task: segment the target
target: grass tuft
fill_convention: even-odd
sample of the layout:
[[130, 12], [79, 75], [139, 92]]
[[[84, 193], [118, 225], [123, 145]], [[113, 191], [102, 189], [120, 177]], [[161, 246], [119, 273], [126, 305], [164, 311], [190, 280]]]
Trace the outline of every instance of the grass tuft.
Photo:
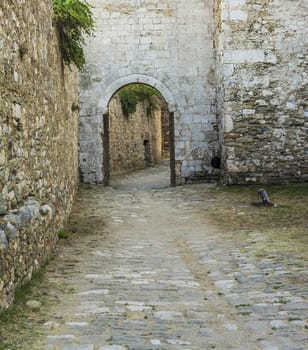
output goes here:
[[58, 233], [58, 238], [61, 239], [66, 239], [70, 236], [69, 235], [64, 229], [61, 229]]

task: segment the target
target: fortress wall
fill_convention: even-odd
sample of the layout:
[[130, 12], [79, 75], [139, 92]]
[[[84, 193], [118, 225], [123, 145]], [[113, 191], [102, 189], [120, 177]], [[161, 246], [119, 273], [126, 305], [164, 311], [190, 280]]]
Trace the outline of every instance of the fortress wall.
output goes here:
[[[177, 176], [178, 180], [210, 178], [215, 172], [211, 165], [212, 158], [218, 154], [218, 139], [215, 98], [215, 58], [213, 45], [214, 31], [213, 0], [176, 1], [164, 0], [134, 0], [118, 2], [111, 0], [90, 0], [93, 10], [96, 26], [96, 35], [89, 39], [85, 48], [87, 60], [87, 72], [83, 75], [81, 83], [81, 160], [83, 181], [92, 183], [103, 182], [103, 155], [101, 137], [102, 114], [107, 110], [106, 94], [113, 94], [125, 84], [137, 82], [146, 83], [158, 89], [169, 104], [169, 112], [175, 112], [175, 152]], [[119, 85], [120, 80], [123, 84]]]
[[70, 211], [78, 181], [78, 84], [77, 75], [62, 65], [56, 29], [53, 23], [53, 12], [50, 0], [13, 1], [1, 1], [0, 8], [0, 310], [9, 306], [12, 302], [15, 290], [31, 277], [32, 273], [50, 256], [57, 240], [57, 231], [63, 226]]
[[276, 183], [308, 180], [308, 145], [307, 74], [307, 1], [295, 1], [261, 0], [257, 1], [241, 0], [223, 0], [216, 2], [217, 35], [216, 39], [217, 55], [218, 108], [221, 121], [220, 141], [223, 153], [223, 181], [230, 184], [237, 183]]

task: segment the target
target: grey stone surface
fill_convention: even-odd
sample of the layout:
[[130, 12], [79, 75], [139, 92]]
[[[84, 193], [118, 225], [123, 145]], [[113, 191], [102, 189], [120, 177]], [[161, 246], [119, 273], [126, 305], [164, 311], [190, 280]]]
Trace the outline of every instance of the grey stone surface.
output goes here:
[[120, 6], [112, 0], [106, 0], [103, 5], [100, 0], [90, 0], [93, 9], [96, 25], [95, 36], [88, 40], [85, 49], [87, 64], [87, 73], [81, 77], [81, 155], [81, 171], [85, 182], [101, 182], [103, 177], [102, 158], [101, 124], [96, 125], [102, 114], [106, 112], [109, 101], [117, 90], [130, 83], [140, 82], [158, 89], [169, 105], [169, 110], [175, 113], [175, 122], [177, 173], [179, 177], [189, 177], [203, 171], [203, 176], [210, 176], [213, 171], [211, 164], [212, 157], [218, 153], [218, 137], [215, 104], [215, 51], [213, 46], [214, 30], [213, 6], [212, 1], [195, 1], [193, 7], [185, 0], [172, 1], [168, 0], [142, 1], [142, 5], [138, 0], [122, 2]]
[[7, 249], [8, 245], [8, 241], [5, 233], [3, 230], [0, 230], [0, 248], [3, 249]]
[[[46, 343], [51, 350], [63, 350], [67, 346], [79, 346], [93, 344], [95, 349], [171, 350], [175, 349], [196, 350], [212, 349], [225, 350], [254, 350], [273, 349], [286, 350], [305, 349], [307, 338], [307, 294], [303, 284], [307, 271], [307, 266], [297, 249], [289, 255], [272, 249], [270, 258], [259, 258], [257, 252], [266, 246], [267, 238], [264, 232], [253, 230], [246, 232], [231, 232], [215, 228], [204, 214], [205, 207], [214, 213], [217, 206], [208, 185], [185, 186], [174, 189], [165, 187], [168, 172], [167, 167], [160, 173], [154, 168], [113, 179], [111, 188], [85, 186], [81, 188], [70, 223], [76, 235], [71, 242], [61, 247], [55, 263], [50, 266], [47, 277], [52, 281], [50, 292], [59, 296], [59, 302], [44, 316], [49, 322], [45, 327]], [[59, 325], [51, 328], [50, 321]], [[68, 339], [60, 336], [73, 335]], [[239, 276], [243, 277], [243, 282], [238, 281]], [[295, 240], [294, 244], [304, 244]], [[260, 282], [262, 276], [267, 277]]]
[[308, 181], [307, 153], [304, 146], [307, 142], [306, 71], [307, 59], [305, 41], [308, 27], [300, 24], [305, 23], [306, 6], [303, 1], [294, 6], [294, 1], [288, 0], [277, 3], [263, 1], [262, 5], [253, 1], [238, 0], [196, 1], [192, 4], [185, 0], [146, 0], [141, 3], [137, 0], [122, 1], [121, 6], [111, 0], [106, 0], [102, 6], [100, 0], [90, 0], [96, 22], [96, 36], [88, 40], [85, 50], [88, 63], [88, 70], [81, 80], [81, 134], [82, 172], [85, 182], [101, 181], [103, 177], [102, 159], [101, 124], [94, 128], [94, 121], [107, 111], [108, 102], [116, 91], [127, 84], [137, 82], [148, 84], [158, 89], [168, 102], [171, 111], [175, 112], [175, 140], [176, 172], [182, 182], [197, 179], [217, 178], [221, 172], [212, 166], [213, 156], [220, 156], [222, 167], [221, 180], [226, 183], [266, 183]]
[[90, 345], [92, 344], [88, 345], [78, 345], [66, 346], [61, 349], [62, 350], [94, 350], [94, 345]]
[[49, 215], [51, 218], [54, 214], [54, 209], [52, 208], [53, 207], [47, 204], [45, 204], [40, 207], [40, 211], [42, 215]]
[[23, 225], [21, 215], [17, 214], [10, 213], [10, 214], [5, 215], [4, 218], [5, 221], [13, 223], [18, 227], [24, 226]]
[[9, 221], [6, 226], [7, 228], [7, 235], [8, 239], [11, 239], [18, 236], [19, 234], [19, 232], [14, 225], [12, 225]]
[[[256, 1], [236, 1], [222, 0], [215, 2], [215, 13], [218, 26], [216, 33], [218, 90], [217, 99], [217, 107], [220, 117], [220, 131], [222, 145], [223, 181], [227, 183], [269, 183], [307, 181], [308, 168], [307, 153], [302, 146], [307, 143], [307, 123], [305, 118], [306, 108], [303, 103], [307, 84], [307, 76], [304, 72], [307, 61], [306, 50], [303, 38], [307, 36], [307, 28], [299, 28], [298, 24], [305, 21], [306, 4], [301, 3], [290, 14], [289, 10], [295, 3], [291, 0], [273, 3], [267, 2], [262, 3], [263, 12], [261, 17]], [[292, 74], [289, 69], [291, 65], [299, 74]]]
[[36, 300], [28, 300], [26, 303], [27, 307], [28, 307], [33, 310], [38, 310], [41, 306], [41, 302], [40, 302]]
[[5, 214], [7, 210], [7, 206], [6, 203], [4, 203], [0, 198], [0, 215], [1, 215]]

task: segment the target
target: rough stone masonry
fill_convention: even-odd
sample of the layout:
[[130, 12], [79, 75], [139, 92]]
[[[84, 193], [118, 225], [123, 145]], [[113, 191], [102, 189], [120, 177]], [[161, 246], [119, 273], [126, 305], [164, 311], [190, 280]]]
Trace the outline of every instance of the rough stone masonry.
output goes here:
[[220, 126], [220, 144], [222, 149], [223, 165], [222, 175], [224, 183], [251, 183], [256, 182], [277, 183], [308, 180], [308, 151], [307, 66], [307, 17], [308, 5], [307, 1], [225, 0], [227, 1], [216, 1], [215, 12], [217, 20], [217, 28], [216, 32], [218, 92], [217, 97]]
[[48, 0], [13, 0], [0, 2], [0, 310], [8, 307], [12, 302], [16, 288], [29, 279], [33, 273], [50, 255], [57, 241], [57, 233], [67, 218], [70, 211], [78, 180], [78, 113], [76, 109], [78, 102], [78, 83], [77, 76], [62, 64], [57, 35], [53, 22], [52, 2]]
[[88, 73], [83, 76], [81, 98], [82, 103], [81, 120], [83, 127], [80, 144], [82, 158], [87, 160], [83, 172], [84, 179], [89, 182], [101, 182], [104, 176], [101, 134], [102, 116], [108, 109], [108, 102], [116, 91], [127, 84], [135, 82], [145, 83], [158, 88], [169, 104], [169, 110], [175, 113], [175, 154], [177, 177], [180, 183], [185, 179], [208, 179], [218, 175], [213, 166], [214, 157], [221, 158], [221, 181], [230, 184], [239, 183], [308, 181], [307, 127], [308, 123], [307, 98], [307, 25], [306, 21], [307, 1], [301, 0], [205, 0], [186, 1], [151, 0], [112, 1], [90, 0], [96, 20], [96, 34], [88, 42], [86, 48]]
[[214, 28], [213, 6], [211, 1], [170, 1], [164, 0], [136, 1], [91, 0], [96, 24], [96, 33], [88, 42], [85, 49], [87, 58], [87, 73], [82, 77], [81, 106], [81, 123], [86, 133], [81, 132], [80, 150], [82, 159], [88, 159], [82, 176], [90, 182], [101, 182], [104, 174], [103, 163], [103, 152], [101, 138], [102, 116], [108, 109], [108, 102], [116, 91], [127, 84], [137, 82], [148, 84], [158, 89], [169, 104], [169, 111], [175, 113], [175, 148], [178, 180], [198, 174], [205, 176], [212, 173], [211, 159], [219, 154], [215, 96], [215, 51], [213, 46]]

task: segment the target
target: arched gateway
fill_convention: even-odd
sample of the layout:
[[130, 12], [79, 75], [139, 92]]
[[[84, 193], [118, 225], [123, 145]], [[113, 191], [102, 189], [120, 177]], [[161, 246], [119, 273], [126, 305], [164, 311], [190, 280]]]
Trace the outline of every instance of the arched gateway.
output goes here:
[[157, 79], [153, 77], [147, 75], [139, 74], [130, 74], [132, 75], [125, 76], [118, 79], [109, 85], [104, 91], [104, 93], [98, 103], [98, 107], [104, 114], [108, 112], [108, 105], [113, 95], [124, 86], [134, 83], [139, 83], [148, 85], [158, 90], [164, 98], [168, 104], [168, 108], [170, 112], [175, 112], [177, 108], [177, 103], [172, 93], [166, 85]]
[[307, 76], [305, 70], [307, 28], [304, 24], [307, 10], [303, 1], [286, 0], [281, 2], [259, 1], [235, 0], [120, 0], [87, 0], [93, 7], [96, 32], [87, 42], [85, 48], [87, 65], [86, 72], [81, 80], [81, 126], [80, 152], [81, 174], [85, 182], [95, 183], [103, 181], [102, 144], [101, 135], [103, 115], [106, 111], [109, 99], [115, 91], [125, 84], [138, 81], [154, 86], [164, 95], [174, 116], [174, 141], [176, 177], [178, 182], [196, 179], [210, 179], [219, 175], [224, 183], [270, 183], [308, 181], [307, 150], [303, 145], [307, 144], [307, 119], [306, 96]]
[[211, 159], [218, 154], [218, 136], [215, 103], [215, 63], [213, 43], [214, 24], [212, 15], [213, 11], [213, 2], [195, 1], [193, 10], [187, 0], [173, 1], [131, 1], [123, 2], [91, 0], [96, 24], [96, 33], [86, 44], [87, 71], [82, 78], [81, 84], [80, 159], [81, 175], [84, 182], [93, 183], [100, 183], [104, 181], [103, 150], [103, 115], [107, 113], [109, 101], [116, 91], [128, 84], [137, 82], [149, 85], [157, 89], [164, 97], [172, 114], [171, 125], [174, 117], [174, 139], [172, 143], [174, 147], [174, 165], [170, 168], [176, 172], [177, 181], [181, 182], [189, 178], [210, 176], [213, 170]]
[[109, 86], [107, 88], [104, 95], [98, 103], [98, 108], [103, 111], [103, 133], [102, 144], [98, 147], [102, 146], [103, 148], [102, 155], [103, 153], [103, 173], [102, 175], [105, 186], [110, 186], [110, 131], [109, 103], [114, 95], [122, 88], [130, 84], [135, 84], [135, 83], [148, 85], [158, 90], [163, 97], [168, 106], [169, 116], [169, 140], [170, 162], [170, 184], [175, 187], [176, 183], [175, 160], [174, 133], [174, 117], [177, 104], [172, 94], [164, 84], [155, 78], [149, 76], [138, 74], [134, 74], [118, 79]]

